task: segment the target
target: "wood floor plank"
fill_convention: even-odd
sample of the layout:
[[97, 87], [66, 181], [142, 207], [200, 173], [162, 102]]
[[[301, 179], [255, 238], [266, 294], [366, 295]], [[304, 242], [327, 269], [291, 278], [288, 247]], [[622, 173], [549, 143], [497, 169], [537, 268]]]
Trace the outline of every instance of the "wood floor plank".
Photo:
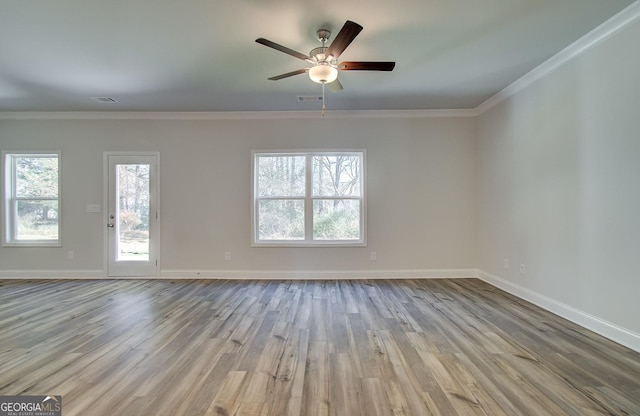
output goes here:
[[241, 398], [248, 386], [248, 382], [250, 378], [250, 374], [245, 371], [230, 371], [223, 382], [222, 386], [219, 390], [210, 406], [205, 414], [206, 416], [221, 415], [233, 415], [241, 404], [240, 398]]
[[640, 354], [639, 354], [476, 279], [308, 281], [142, 280], [0, 280], [0, 395], [27, 394], [62, 394], [64, 415], [120, 416], [131, 415], [203, 416], [207, 415], [288, 416], [370, 415], [375, 416], [442, 415], [640, 415]]
[[296, 330], [293, 336], [287, 342], [283, 356], [283, 361], [278, 370], [276, 378], [276, 386], [273, 393], [272, 403], [268, 414], [277, 415], [289, 415], [293, 416], [301, 414], [302, 408], [302, 401], [304, 389], [304, 381], [309, 345], [309, 330]]
[[363, 407], [362, 411], [364, 415], [371, 416], [388, 416], [393, 415], [392, 410], [388, 404], [386, 399], [386, 395], [383, 384], [385, 383], [378, 378], [362, 378], [362, 399]]
[[329, 416], [329, 349], [326, 342], [310, 342], [308, 356], [304, 381], [302, 414], [313, 416]]

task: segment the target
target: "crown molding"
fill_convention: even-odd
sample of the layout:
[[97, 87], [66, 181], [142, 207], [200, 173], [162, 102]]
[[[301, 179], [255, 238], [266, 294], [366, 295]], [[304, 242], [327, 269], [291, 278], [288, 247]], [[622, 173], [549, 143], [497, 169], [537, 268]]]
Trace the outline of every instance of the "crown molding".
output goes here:
[[640, 0], [636, 1], [567, 47], [502, 90], [482, 103], [471, 111], [477, 116], [482, 114], [486, 111], [554, 71], [564, 64], [588, 50], [614, 36], [640, 19]]
[[399, 119], [406, 118], [460, 118], [471, 117], [475, 115], [474, 110], [464, 109], [442, 109], [438, 110], [373, 110], [351, 111], [328, 111], [324, 118], [319, 111], [254, 111], [232, 112], [93, 112], [89, 111], [67, 112], [0, 112], [0, 120], [261, 120], [284, 119], [342, 119], [395, 118]]

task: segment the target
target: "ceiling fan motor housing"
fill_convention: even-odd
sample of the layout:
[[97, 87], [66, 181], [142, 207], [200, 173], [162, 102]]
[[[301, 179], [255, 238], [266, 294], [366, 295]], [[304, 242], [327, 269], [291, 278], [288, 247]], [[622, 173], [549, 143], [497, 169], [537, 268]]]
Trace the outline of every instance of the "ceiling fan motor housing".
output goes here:
[[319, 29], [316, 33], [319, 41], [323, 43], [323, 47], [330, 37], [331, 33], [329, 30], [325, 29]]
[[309, 55], [314, 64], [315, 63], [325, 62], [331, 65], [336, 65], [336, 60], [331, 56], [327, 56], [326, 53], [328, 47], [318, 47], [311, 50]]

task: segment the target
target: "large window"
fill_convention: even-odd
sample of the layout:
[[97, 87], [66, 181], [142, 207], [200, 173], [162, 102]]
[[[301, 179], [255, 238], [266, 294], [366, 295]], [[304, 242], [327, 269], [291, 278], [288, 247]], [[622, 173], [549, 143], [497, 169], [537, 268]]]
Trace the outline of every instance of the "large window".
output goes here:
[[253, 221], [253, 244], [258, 245], [365, 245], [365, 216], [364, 151], [357, 152], [288, 152], [276, 153], [254, 152]]
[[18, 245], [37, 246], [60, 245], [59, 153], [4, 153], [4, 195], [4, 221], [3, 244], [8, 245]]

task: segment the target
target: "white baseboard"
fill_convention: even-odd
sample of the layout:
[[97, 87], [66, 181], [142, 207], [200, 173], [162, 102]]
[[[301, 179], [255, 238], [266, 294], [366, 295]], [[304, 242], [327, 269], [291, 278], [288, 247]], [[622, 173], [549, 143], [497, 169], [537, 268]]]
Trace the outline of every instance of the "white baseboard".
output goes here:
[[478, 269], [425, 269], [423, 270], [326, 270], [304, 271], [278, 270], [162, 270], [159, 278], [184, 279], [192, 279], [197, 278], [206, 279], [263, 280], [299, 280], [322, 279], [340, 280], [351, 279], [422, 279], [445, 278], [478, 278]]
[[[181, 270], [161, 270], [159, 276], [150, 276], [145, 278], [154, 279], [223, 279], [246, 280], [299, 280], [322, 279], [338, 280], [353, 279], [423, 279], [446, 278], [478, 278], [478, 269], [421, 269], [415, 270], [411, 269], [397, 270], [326, 270], [302, 271], [280, 270], [211, 270], [183, 269]], [[145, 277], [108, 277], [105, 270], [99, 269], [95, 270], [0, 270], [0, 279], [96, 279], [102, 278], [125, 279], [140, 279]]]
[[0, 270], [0, 279], [79, 279], [90, 279], [105, 278], [105, 272], [101, 269], [93, 269], [89, 270]]
[[479, 270], [479, 278], [488, 283], [513, 295], [525, 300], [583, 327], [631, 349], [640, 353], [640, 335], [632, 331], [609, 322], [556, 300], [509, 281], [505, 280], [486, 272]]

